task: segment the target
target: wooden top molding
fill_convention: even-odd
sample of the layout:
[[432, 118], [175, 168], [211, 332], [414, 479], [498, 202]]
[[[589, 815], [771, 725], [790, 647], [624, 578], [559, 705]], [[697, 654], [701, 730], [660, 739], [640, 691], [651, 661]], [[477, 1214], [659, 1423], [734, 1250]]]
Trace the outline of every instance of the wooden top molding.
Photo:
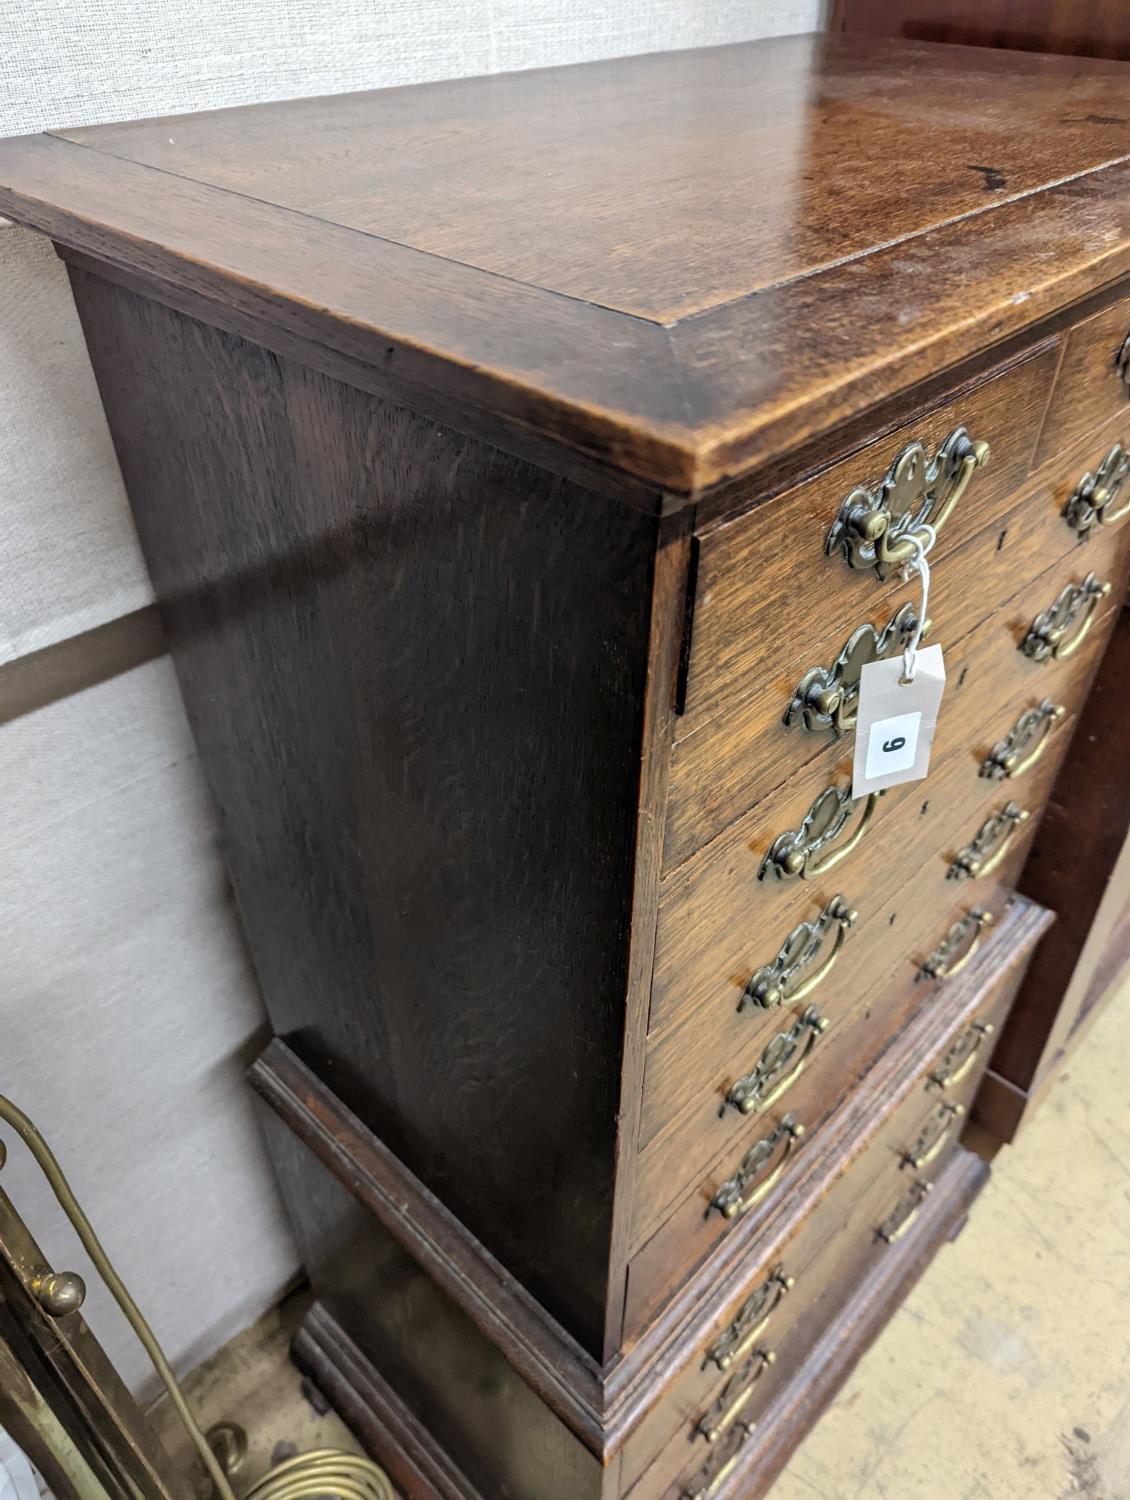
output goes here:
[[518, 433], [679, 498], [745, 473], [930, 373], [1065, 307], [1130, 270], [1130, 71], [1119, 63], [849, 37], [811, 36], [82, 129], [0, 142], [0, 211], [170, 298], [191, 295], [195, 312], [273, 343], [298, 339], [373, 371], [410, 404], [416, 391], [450, 402], [460, 424]]

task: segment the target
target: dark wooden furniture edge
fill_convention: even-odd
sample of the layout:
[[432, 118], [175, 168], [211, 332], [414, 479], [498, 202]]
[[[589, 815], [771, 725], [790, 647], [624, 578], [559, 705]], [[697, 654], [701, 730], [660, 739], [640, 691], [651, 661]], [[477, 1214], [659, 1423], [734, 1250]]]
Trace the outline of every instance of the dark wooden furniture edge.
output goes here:
[[990, 1168], [972, 1152], [960, 1151], [941, 1173], [912, 1233], [884, 1258], [815, 1345], [805, 1363], [761, 1417], [748, 1459], [712, 1500], [763, 1500], [803, 1440], [825, 1411], [943, 1244], [955, 1238], [965, 1223], [972, 1205], [989, 1178]]
[[614, 1455], [656, 1396], [700, 1350], [703, 1316], [728, 1294], [737, 1292], [748, 1271], [748, 1256], [755, 1238], [768, 1246], [788, 1236], [803, 1218], [826, 1176], [839, 1174], [865, 1149], [893, 1110], [920, 1082], [919, 1060], [935, 1051], [984, 989], [1023, 963], [1053, 919], [1050, 912], [1018, 897], [1011, 904], [984, 959], [956, 980], [944, 1007], [928, 1007], [876, 1062], [866, 1081], [833, 1116], [780, 1207], [768, 1221], [740, 1221], [720, 1248], [685, 1284], [632, 1348], [600, 1370], [560, 1326], [279, 1039], [274, 1039], [250, 1070], [251, 1084], [302, 1141], [445, 1291], [586, 1447], [604, 1462]]
[[[760, 318], [781, 329], [822, 324], [850, 291], [856, 263], [794, 280], [664, 326], [318, 220], [319, 258], [332, 257], [342, 285], [352, 289], [330, 312], [299, 277], [280, 276], [276, 256], [254, 248], [260, 235], [269, 246], [300, 240], [306, 217], [53, 136], [26, 136], [0, 143], [0, 211], [97, 263], [97, 274], [125, 273], [160, 299], [274, 349], [279, 336], [303, 343], [284, 352], [346, 380], [366, 370], [364, 386], [459, 425], [473, 413], [476, 433], [509, 448], [516, 434], [524, 454], [559, 468], [561, 451], [590, 474], [604, 470], [629, 476], [629, 500], [670, 507], [743, 475], [877, 404], [881, 399], [1065, 309], [1130, 271], [1130, 225], [1125, 208], [1130, 162], [1118, 160], [1046, 189], [940, 225], [865, 257], [876, 279], [896, 277], [908, 244], [928, 245], [943, 265], [987, 254], [979, 220], [991, 211], [996, 232], [988, 242], [1001, 262], [981, 269], [994, 299], [966, 310], [961, 302], [962, 277], [949, 292], [954, 305], [943, 318], [932, 302], [919, 316], [937, 321], [902, 329], [896, 343], [885, 326], [865, 330], [870, 341], [829, 364], [822, 379], [791, 389], [773, 387], [758, 353]], [[1035, 235], [1082, 204], [1093, 229], [1088, 252], [1019, 292]], [[720, 340], [746, 352], [736, 368], [714, 364]], [[437, 323], [434, 310], [458, 302], [460, 318]]]
[[305, 1318], [291, 1348], [295, 1361], [314, 1381], [369, 1452], [386, 1470], [401, 1494], [414, 1500], [484, 1500], [481, 1496], [324, 1307], [316, 1302]]
[[581, 1441], [598, 1454], [602, 1444], [600, 1371], [595, 1362], [419, 1180], [346, 1108], [284, 1042], [275, 1037], [252, 1066], [248, 1076], [253, 1087], [302, 1141], [464, 1312]]

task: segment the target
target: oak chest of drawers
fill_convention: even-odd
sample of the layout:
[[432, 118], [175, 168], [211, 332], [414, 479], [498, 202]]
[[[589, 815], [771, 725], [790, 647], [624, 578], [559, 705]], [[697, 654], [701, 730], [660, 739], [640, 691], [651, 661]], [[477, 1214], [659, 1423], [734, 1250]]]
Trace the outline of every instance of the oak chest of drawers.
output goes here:
[[[217, 812], [225, 854], [275, 1036], [253, 1068], [271, 1146], [318, 1299], [297, 1351], [409, 1495], [459, 1500], [724, 1500], [760, 1494], [935, 1248], [960, 1224], [987, 1170], [961, 1143], [963, 1122], [1048, 912], [1011, 894], [1125, 595], [1130, 548], [1130, 86], [1118, 65], [812, 37], [27, 138], [0, 145], [0, 210], [53, 236], [68, 270]], [[921, 586], [905, 567], [932, 535], [928, 640], [943, 645], [948, 681], [928, 778], [853, 801], [851, 765], [861, 665], [902, 652], [921, 621]]]

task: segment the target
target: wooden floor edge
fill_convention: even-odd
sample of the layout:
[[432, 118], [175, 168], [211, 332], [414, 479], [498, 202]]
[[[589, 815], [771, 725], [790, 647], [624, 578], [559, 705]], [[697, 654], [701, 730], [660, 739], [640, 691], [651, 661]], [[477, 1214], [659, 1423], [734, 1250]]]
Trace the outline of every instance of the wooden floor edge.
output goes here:
[[354, 1433], [369, 1455], [384, 1467], [398, 1491], [412, 1500], [485, 1500], [479, 1491], [473, 1486], [322, 1304], [316, 1302], [304, 1319], [291, 1349], [296, 1364], [313, 1380]]
[[961, 1149], [942, 1172], [913, 1232], [883, 1259], [815, 1345], [809, 1356], [762, 1417], [748, 1458], [711, 1500], [764, 1500], [805, 1437], [821, 1417], [940, 1248], [961, 1230], [973, 1203], [989, 1178], [990, 1168], [975, 1154]]

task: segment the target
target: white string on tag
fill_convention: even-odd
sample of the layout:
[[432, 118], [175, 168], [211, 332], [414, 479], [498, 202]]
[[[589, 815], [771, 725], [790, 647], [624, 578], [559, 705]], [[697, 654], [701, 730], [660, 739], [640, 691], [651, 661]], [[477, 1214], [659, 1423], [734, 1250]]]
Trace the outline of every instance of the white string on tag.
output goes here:
[[930, 582], [930, 569], [927, 557], [936, 541], [936, 530], [927, 523], [923, 523], [913, 532], [908, 533], [907, 539], [916, 549], [916, 555], [902, 567], [901, 574], [903, 582], [909, 582], [914, 573], [918, 574], [922, 583], [921, 603], [914, 632], [904, 651], [904, 669], [901, 681], [904, 686], [914, 682], [917, 654], [927, 617]]

